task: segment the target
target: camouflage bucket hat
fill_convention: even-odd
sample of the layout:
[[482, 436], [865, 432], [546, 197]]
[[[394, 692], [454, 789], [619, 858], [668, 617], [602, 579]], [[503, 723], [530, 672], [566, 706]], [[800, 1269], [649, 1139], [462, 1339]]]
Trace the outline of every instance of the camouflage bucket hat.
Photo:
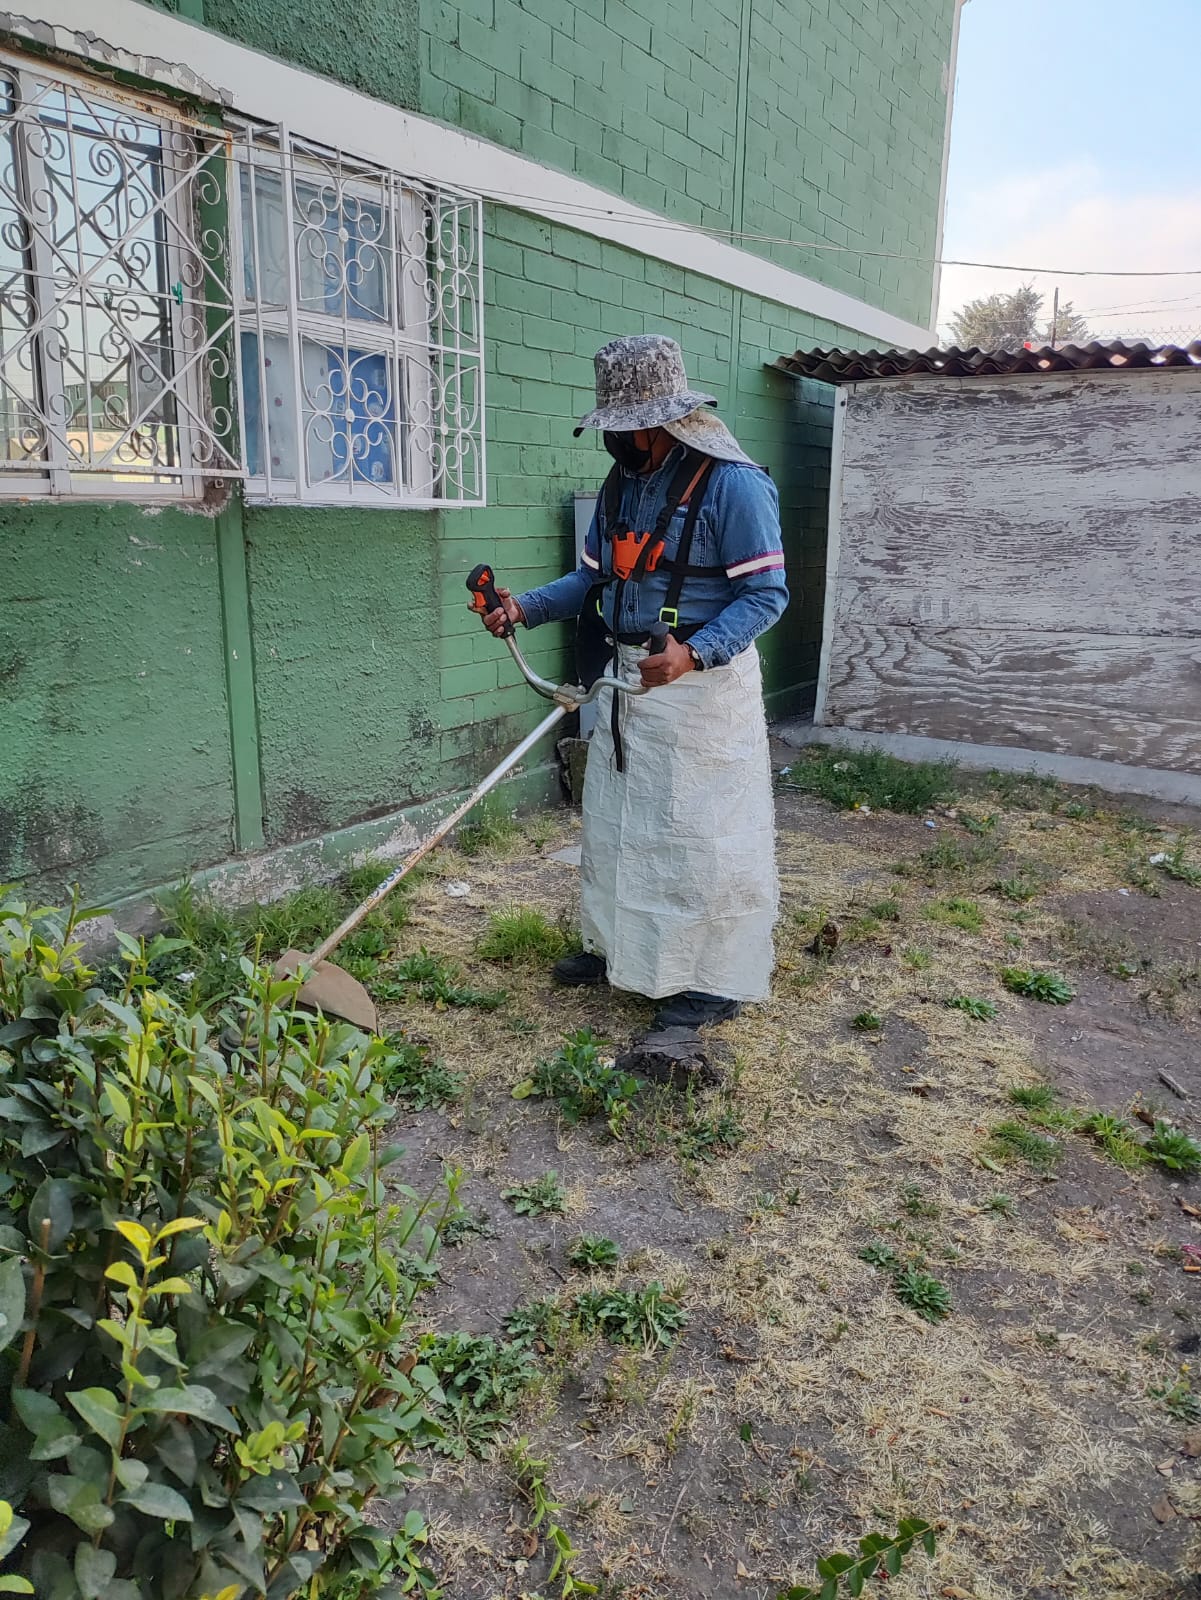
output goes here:
[[583, 417], [574, 431], [577, 437], [586, 429], [623, 432], [659, 427], [676, 420], [703, 406], [716, 404], [716, 398], [689, 388], [681, 350], [676, 340], [660, 335], [632, 335], [612, 340], [595, 355], [596, 408]]

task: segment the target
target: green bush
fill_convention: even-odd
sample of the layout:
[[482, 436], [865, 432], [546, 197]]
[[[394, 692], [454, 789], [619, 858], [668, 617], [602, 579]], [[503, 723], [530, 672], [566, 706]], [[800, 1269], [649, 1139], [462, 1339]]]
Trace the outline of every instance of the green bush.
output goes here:
[[362, 1514], [371, 1498], [403, 1490], [415, 1448], [440, 1436], [431, 1412], [444, 1404], [433, 1371], [419, 1359], [410, 1307], [432, 1279], [439, 1226], [455, 1202], [456, 1177], [427, 1200], [385, 1186], [381, 1174], [399, 1152], [380, 1145], [391, 1112], [375, 1078], [387, 1044], [295, 1009], [296, 986], [239, 959], [240, 996], [213, 1022], [189, 1012], [151, 976], [171, 940], [144, 946], [121, 936], [123, 983], [107, 994], [80, 958], [74, 921], [0, 892], [0, 1387], [0, 1494], [28, 1524], [5, 1566], [52, 1600], [236, 1600], [246, 1592], [279, 1600], [369, 1594], [388, 1578], [404, 1592], [434, 1593], [419, 1522], [388, 1538]]

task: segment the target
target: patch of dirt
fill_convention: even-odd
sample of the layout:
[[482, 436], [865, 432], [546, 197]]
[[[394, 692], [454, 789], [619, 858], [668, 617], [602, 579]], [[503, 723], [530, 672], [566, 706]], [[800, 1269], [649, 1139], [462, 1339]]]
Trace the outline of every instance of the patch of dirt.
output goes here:
[[[540, 848], [499, 861], [443, 856], [414, 891], [402, 954], [424, 946], [459, 963], [471, 985], [507, 991], [498, 1011], [439, 1011], [415, 1000], [389, 1017], [423, 1033], [468, 1086], [459, 1105], [400, 1118], [404, 1182], [425, 1193], [449, 1164], [463, 1169], [460, 1201], [486, 1228], [441, 1256], [442, 1281], [421, 1307], [431, 1326], [497, 1334], [512, 1307], [548, 1295], [568, 1304], [585, 1285], [640, 1287], [657, 1278], [682, 1299], [690, 1320], [673, 1346], [633, 1351], [578, 1332], [544, 1354], [541, 1377], [507, 1431], [541, 1457], [582, 1577], [622, 1600], [771, 1600], [787, 1582], [813, 1581], [817, 1557], [915, 1514], [939, 1529], [936, 1557], [915, 1556], [887, 1588], [892, 1600], [963, 1594], [978, 1600], [1179, 1600], [1196, 1593], [1201, 1457], [1188, 1453], [1194, 1377], [1201, 1354], [1201, 1302], [1186, 1246], [1201, 1247], [1201, 1181], [1113, 1163], [1071, 1115], [1149, 1106], [1201, 1136], [1201, 1027], [1184, 974], [1199, 927], [1201, 891], [1171, 883], [1156, 899], [1131, 884], [1130, 827], [1091, 807], [1066, 820], [1048, 790], [1046, 810], [989, 803], [994, 851], [955, 820], [838, 813], [799, 794], [782, 794], [777, 815], [783, 900], [773, 1000], [714, 1031], [731, 1055], [722, 1087], [683, 1095], [648, 1089], [617, 1139], [598, 1120], [570, 1127], [545, 1100], [512, 1098], [512, 1089], [574, 1029], [590, 1025], [619, 1051], [647, 1025], [650, 1008], [632, 996], [554, 989], [542, 965], [497, 969], [475, 954], [491, 908], [514, 901], [569, 925], [575, 914], [577, 872], [547, 855], [579, 837], [569, 818]], [[410, 1501], [429, 1515], [445, 1600], [557, 1598], [543, 1528], [534, 1533], [502, 1441], [488, 1461], [429, 1461]], [[928, 1323], [899, 1298], [892, 1271], [861, 1258], [871, 1244], [947, 1285], [952, 1301], [946, 1320]], [[567, 1195], [565, 1216], [517, 1217], [500, 1190], [554, 1169]], [[1060, 1008], [1011, 995], [999, 976], [1012, 963], [1064, 973], [1077, 996]], [[568, 1266], [566, 1246], [580, 1232], [608, 1235], [622, 1250], [621, 1266], [590, 1278]], [[994, 1128], [1012, 1121], [1053, 1140], [1056, 1159], [1045, 1174], [995, 1144]], [[1117, 934], [1151, 959], [1127, 980], [1111, 972]], [[1016, 1105], [1010, 1091], [1048, 1082], [1057, 1096], [1046, 1115]], [[997, 880], [1015, 862], [1031, 874], [1032, 898], [1012, 900]], [[816, 931], [833, 920], [844, 934], [832, 957], [808, 953]], [[733, 1146], [696, 1135], [725, 1120], [741, 1131]], [[883, 1019], [879, 1034], [857, 1033], [851, 1019], [868, 1010]], [[958, 996], [988, 1002], [980, 1019], [945, 1004]], [[1157, 1077], [1164, 1068], [1195, 1098], [1178, 1101]], [[959, 927], [941, 920], [950, 899], [970, 908]], [[468, 897], [448, 897], [446, 879], [469, 882]]]

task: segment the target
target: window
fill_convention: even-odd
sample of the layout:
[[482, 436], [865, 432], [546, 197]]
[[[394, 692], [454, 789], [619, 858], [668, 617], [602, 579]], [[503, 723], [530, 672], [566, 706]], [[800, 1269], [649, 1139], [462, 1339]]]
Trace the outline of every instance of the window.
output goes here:
[[418, 182], [337, 151], [311, 144], [285, 129], [244, 124], [237, 139], [236, 280], [240, 396], [249, 495], [311, 503], [382, 505], [482, 504], [484, 491], [480, 228], [479, 200]]
[[224, 136], [119, 90], [47, 71], [42, 65], [0, 55], [0, 492], [140, 494], [196, 497], [209, 477], [240, 473], [232, 408], [222, 390], [231, 380], [228, 353], [233, 321], [221, 211], [227, 157]]

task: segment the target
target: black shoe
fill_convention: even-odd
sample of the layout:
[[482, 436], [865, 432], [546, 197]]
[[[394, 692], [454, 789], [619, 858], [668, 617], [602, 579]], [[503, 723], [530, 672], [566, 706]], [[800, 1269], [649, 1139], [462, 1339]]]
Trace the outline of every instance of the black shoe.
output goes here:
[[740, 1016], [741, 1008], [740, 1002], [716, 996], [687, 992], [672, 997], [664, 1002], [654, 1018], [653, 1026], [656, 1031], [678, 1026], [696, 1029]]
[[568, 987], [585, 987], [599, 985], [605, 981], [607, 968], [604, 957], [588, 952], [581, 952], [564, 958], [555, 963], [552, 976], [558, 984]]

